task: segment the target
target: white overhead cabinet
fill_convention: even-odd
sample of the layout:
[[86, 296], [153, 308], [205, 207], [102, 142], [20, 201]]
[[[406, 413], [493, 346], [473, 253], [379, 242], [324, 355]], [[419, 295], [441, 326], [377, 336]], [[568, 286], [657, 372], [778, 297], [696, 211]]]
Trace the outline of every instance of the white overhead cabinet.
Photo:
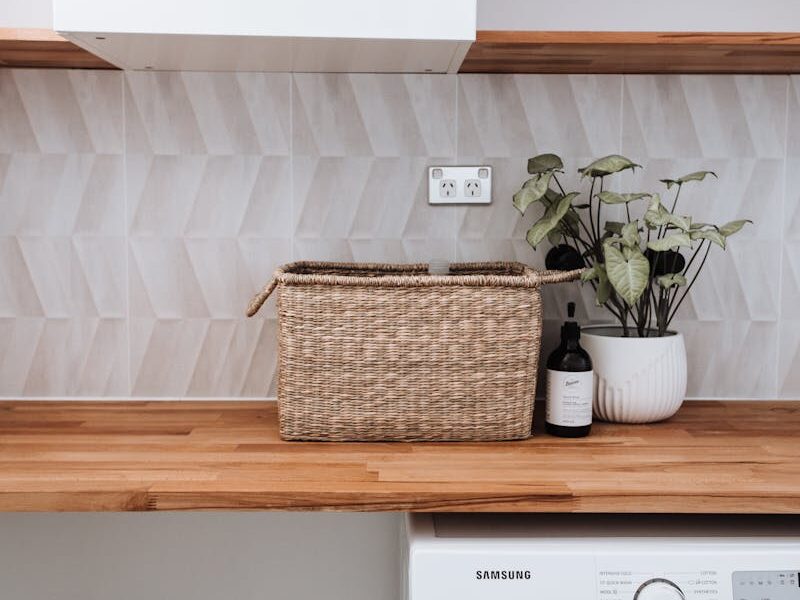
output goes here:
[[399, 1], [365, 0], [73, 0], [53, 0], [53, 28], [73, 42], [117, 66], [126, 69], [327, 72], [456, 72], [476, 33], [476, 0], [405, 0]]

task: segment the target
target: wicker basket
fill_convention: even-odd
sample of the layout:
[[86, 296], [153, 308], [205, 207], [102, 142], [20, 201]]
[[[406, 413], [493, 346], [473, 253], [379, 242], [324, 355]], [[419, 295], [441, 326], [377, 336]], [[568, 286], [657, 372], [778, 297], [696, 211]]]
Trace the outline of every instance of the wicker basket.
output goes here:
[[377, 440], [502, 440], [527, 438], [531, 432], [541, 333], [541, 284], [576, 280], [581, 271], [536, 272], [519, 263], [464, 263], [451, 265], [449, 275], [429, 275], [426, 264], [403, 265], [297, 262], [278, 269], [270, 283], [252, 301], [246, 314], [253, 316], [277, 286], [279, 335], [278, 394], [281, 438], [290, 440], [358, 441]]

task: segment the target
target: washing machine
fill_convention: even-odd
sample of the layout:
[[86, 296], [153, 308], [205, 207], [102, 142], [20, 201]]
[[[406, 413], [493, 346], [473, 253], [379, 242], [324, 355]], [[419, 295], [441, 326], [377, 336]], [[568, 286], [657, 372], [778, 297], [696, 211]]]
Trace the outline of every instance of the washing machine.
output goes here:
[[793, 516], [747, 516], [550, 515], [542, 514], [510, 515], [414, 514], [406, 516], [403, 548], [406, 596], [408, 600], [751, 600], [800, 600], [800, 518]]

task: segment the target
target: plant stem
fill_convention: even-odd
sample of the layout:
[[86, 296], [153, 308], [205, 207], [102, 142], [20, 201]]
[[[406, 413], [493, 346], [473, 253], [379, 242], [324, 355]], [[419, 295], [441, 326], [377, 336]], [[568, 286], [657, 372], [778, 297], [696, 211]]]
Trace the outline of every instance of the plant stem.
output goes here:
[[689, 293], [704, 265], [708, 257], [711, 247], [711, 243], [709, 242], [706, 247], [706, 251], [701, 262], [696, 271], [691, 281], [687, 286], [683, 294], [667, 319], [666, 326], [670, 326], [669, 325], [675, 316], [679, 308]]
[[[704, 242], [710, 244], [707, 240], [701, 240], [700, 244], [695, 250], [687, 264], [682, 273], [685, 278], [688, 273], [690, 268], [698, 255], [702, 250]], [[670, 300], [670, 306], [674, 302], [679, 292], [679, 288], [677, 286], [674, 291]]]
[[592, 234], [591, 236], [593, 244], [595, 247], [595, 252], [597, 256], [600, 256], [598, 245], [597, 238], [594, 237], [595, 226], [593, 216], [593, 209], [592, 204], [594, 195], [593, 192], [595, 183], [595, 179], [593, 176], [592, 181], [590, 188], [589, 201], [589, 211], [590, 227]]
[[[603, 204], [602, 200], [598, 197], [597, 216], [597, 235], [598, 241], [601, 237], [601, 212]], [[601, 175], [600, 180], [600, 193], [602, 194], [604, 186], [604, 179]]]
[[[576, 216], [579, 223], [584, 230], [589, 234], [589, 238], [594, 246], [594, 242], [593, 235], [589, 231], [583, 220], [581, 216], [574, 208], [570, 207], [570, 209]], [[567, 195], [563, 187], [557, 178], [555, 174], [553, 174], [553, 179], [558, 187], [562, 195]]]
[[[677, 185], [677, 190], [670, 213], [674, 213], [675, 208], [679, 197], [682, 186], [679, 182]], [[665, 235], [667, 231], [665, 226], [661, 225], [663, 226], [659, 226], [657, 238], [659, 240], [662, 236], [662, 231]]]
[[679, 182], [677, 191], [670, 212], [674, 214], [674, 212], [676, 208], [679, 196], [682, 188], [682, 183], [681, 185]]

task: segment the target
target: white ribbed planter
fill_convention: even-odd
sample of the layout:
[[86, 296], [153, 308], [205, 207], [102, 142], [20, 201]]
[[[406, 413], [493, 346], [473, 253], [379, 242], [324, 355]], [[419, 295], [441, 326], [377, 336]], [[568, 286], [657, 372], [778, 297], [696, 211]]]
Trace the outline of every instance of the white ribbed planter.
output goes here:
[[590, 326], [582, 328], [581, 344], [591, 356], [595, 375], [594, 414], [600, 420], [623, 423], [648, 423], [667, 419], [676, 413], [685, 398], [687, 379], [686, 353], [682, 334], [676, 333], [662, 337], [621, 337], [621, 328], [610, 326]]

